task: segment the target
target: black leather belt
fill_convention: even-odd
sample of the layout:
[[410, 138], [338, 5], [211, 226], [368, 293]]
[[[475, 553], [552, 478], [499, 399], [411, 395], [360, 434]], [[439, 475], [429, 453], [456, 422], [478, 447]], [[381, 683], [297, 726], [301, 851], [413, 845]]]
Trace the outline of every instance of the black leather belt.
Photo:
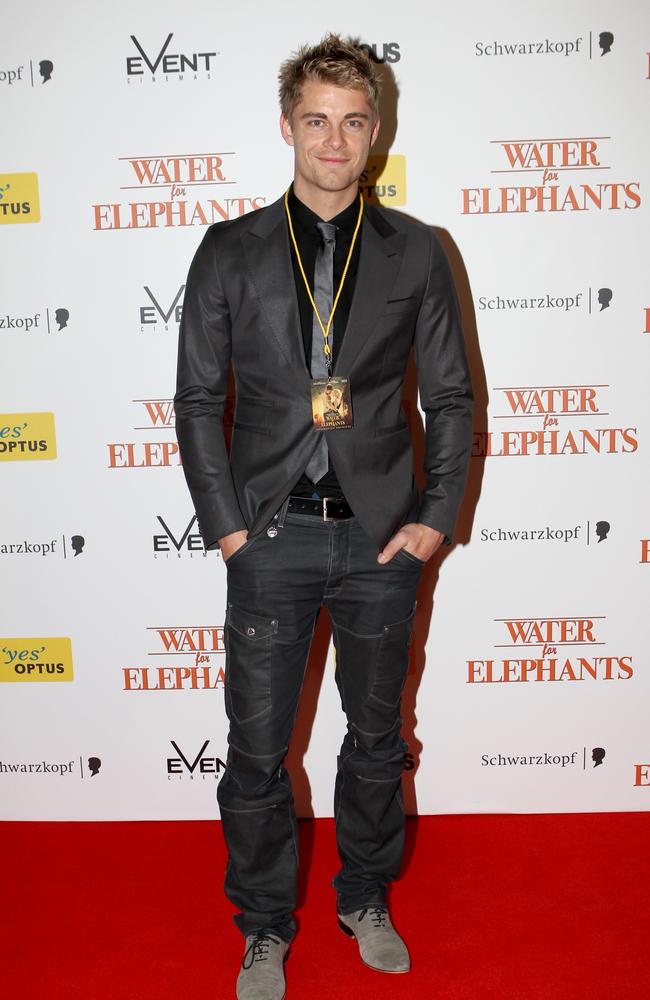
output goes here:
[[325, 497], [319, 500], [301, 497], [290, 496], [287, 512], [317, 516], [321, 517], [325, 521], [335, 521], [346, 520], [354, 517], [353, 512], [346, 500], [342, 498]]

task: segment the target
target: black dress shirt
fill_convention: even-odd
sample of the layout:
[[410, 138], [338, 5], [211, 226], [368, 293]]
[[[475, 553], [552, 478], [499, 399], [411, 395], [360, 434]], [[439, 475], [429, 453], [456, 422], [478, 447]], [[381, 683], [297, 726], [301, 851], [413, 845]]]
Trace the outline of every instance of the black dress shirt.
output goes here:
[[[321, 244], [321, 237], [316, 224], [323, 220], [295, 196], [292, 185], [289, 194], [289, 205], [294, 230], [304, 269], [312, 291], [317, 252]], [[356, 282], [360, 250], [362, 222], [357, 238], [345, 281], [332, 323], [330, 335], [334, 364], [344, 338]], [[344, 270], [359, 212], [359, 202], [356, 198], [349, 206], [329, 221], [337, 227], [333, 269], [333, 286], [335, 297]], [[314, 311], [308, 296], [292, 243], [290, 239], [292, 261], [297, 294], [306, 365], [311, 368], [312, 335]], [[300, 496], [343, 496], [331, 459], [328, 471], [317, 484], [312, 483], [304, 474], [292, 490], [292, 494]], [[329, 317], [321, 317], [325, 325]], [[354, 412], [354, 398], [352, 394], [352, 406]]]

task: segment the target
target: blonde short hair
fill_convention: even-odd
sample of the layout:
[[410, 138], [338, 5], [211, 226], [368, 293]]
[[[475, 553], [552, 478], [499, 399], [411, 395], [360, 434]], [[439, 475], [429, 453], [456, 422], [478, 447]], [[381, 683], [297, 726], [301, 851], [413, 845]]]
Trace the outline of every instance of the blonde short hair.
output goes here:
[[282, 113], [289, 120], [300, 99], [304, 82], [310, 80], [330, 83], [344, 88], [361, 90], [366, 97], [375, 121], [378, 116], [378, 108], [381, 86], [379, 72], [367, 53], [361, 46], [358, 38], [342, 38], [338, 35], [329, 33], [315, 46], [303, 46], [281, 65], [279, 76], [279, 94]]

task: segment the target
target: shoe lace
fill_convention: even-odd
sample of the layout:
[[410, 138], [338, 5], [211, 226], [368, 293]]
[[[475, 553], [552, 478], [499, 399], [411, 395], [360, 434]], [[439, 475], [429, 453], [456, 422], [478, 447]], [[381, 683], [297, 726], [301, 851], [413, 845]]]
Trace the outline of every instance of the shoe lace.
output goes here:
[[241, 968], [246, 969], [250, 968], [253, 962], [266, 961], [268, 958], [268, 950], [271, 942], [280, 945], [280, 940], [269, 933], [264, 931], [258, 931], [253, 935], [250, 943], [244, 955]]
[[362, 909], [358, 918], [359, 922], [364, 919], [365, 915], [369, 913], [374, 926], [378, 928], [386, 926], [388, 911], [386, 906], [381, 904], [380, 904]]

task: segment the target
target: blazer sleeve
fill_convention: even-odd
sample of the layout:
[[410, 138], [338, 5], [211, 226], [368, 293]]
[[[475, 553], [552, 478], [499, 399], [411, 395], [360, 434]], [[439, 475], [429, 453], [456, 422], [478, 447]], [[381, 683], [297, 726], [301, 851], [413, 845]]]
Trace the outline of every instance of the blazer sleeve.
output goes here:
[[450, 543], [465, 487], [471, 447], [473, 398], [458, 304], [447, 259], [435, 234], [430, 230], [430, 251], [427, 283], [416, 325], [414, 340], [415, 357], [418, 373], [420, 404], [425, 414], [426, 437], [424, 462], [425, 484], [418, 517], [418, 521], [444, 533], [446, 542]]
[[180, 327], [176, 392], [174, 401], [177, 437], [184, 470], [206, 549], [214, 546], [219, 538], [247, 527], [239, 506], [233, 482], [224, 434], [223, 421], [231, 356], [231, 317], [219, 276], [215, 234], [212, 227], [206, 233], [193, 259], [187, 279]]

